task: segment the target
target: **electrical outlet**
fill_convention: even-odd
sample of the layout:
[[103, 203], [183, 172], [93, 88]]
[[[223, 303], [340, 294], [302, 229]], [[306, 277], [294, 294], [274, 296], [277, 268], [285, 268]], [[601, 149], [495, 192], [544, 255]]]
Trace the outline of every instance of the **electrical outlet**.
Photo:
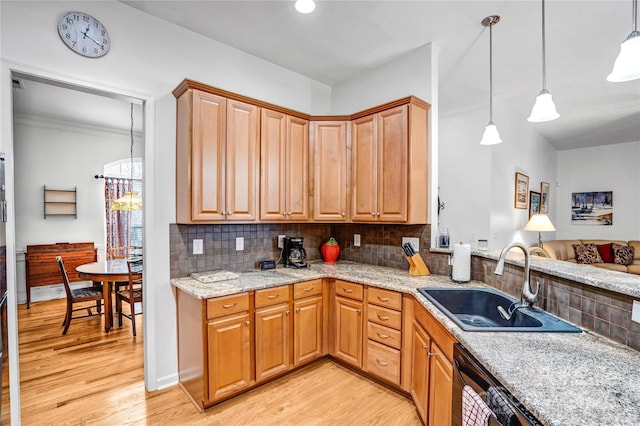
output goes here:
[[203, 254], [203, 240], [201, 239], [194, 239], [193, 242], [193, 253], [194, 255], [198, 255]]
[[632, 315], [631, 319], [635, 322], [640, 323], [640, 301], [635, 300], [633, 301], [632, 310]]
[[354, 243], [353, 243], [355, 247], [360, 247], [361, 245], [361, 241], [360, 234], [354, 234]]
[[408, 242], [411, 245], [415, 252], [419, 252], [419, 238], [411, 237], [402, 237], [402, 244], [404, 247], [404, 244]]
[[242, 237], [236, 237], [236, 251], [243, 251], [244, 249], [244, 238]]
[[278, 248], [283, 249], [284, 247], [284, 240], [286, 236], [284, 235], [278, 235], [277, 246]]

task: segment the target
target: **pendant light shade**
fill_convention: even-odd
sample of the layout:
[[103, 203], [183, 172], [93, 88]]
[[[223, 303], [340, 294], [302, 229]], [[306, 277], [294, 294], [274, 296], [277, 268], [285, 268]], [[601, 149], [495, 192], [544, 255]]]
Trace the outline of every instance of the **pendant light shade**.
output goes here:
[[541, 91], [537, 96], [536, 101], [528, 118], [528, 122], [543, 122], [557, 119], [559, 115], [557, 111], [551, 95], [546, 88], [546, 54], [545, 31], [545, 0], [542, 0], [542, 86], [543, 86]]
[[492, 118], [493, 106], [492, 99], [493, 95], [492, 74], [492, 27], [500, 21], [500, 17], [496, 15], [492, 15], [482, 19], [481, 24], [486, 27], [489, 27], [490, 35], [490, 56], [489, 60], [490, 90], [490, 118], [482, 137], [480, 144], [483, 145], [493, 145], [501, 143], [502, 141], [496, 126]]
[[640, 78], [640, 32], [637, 28], [637, 0], [632, 0], [632, 31], [621, 45], [619, 54], [614, 64], [612, 72], [607, 76], [607, 80], [611, 82], [621, 82], [628, 81]]
[[296, 0], [295, 4], [295, 8], [299, 13], [304, 14], [308, 14], [314, 11], [316, 7], [314, 0]]
[[[142, 209], [142, 199], [136, 192], [132, 191], [128, 192], [125, 192], [125, 194], [111, 203], [110, 208], [111, 211], [136, 211]], [[131, 177], [130, 182], [131, 190], [133, 185], [133, 147], [134, 143], [133, 130], [133, 102], [130, 109], [130, 173]]]

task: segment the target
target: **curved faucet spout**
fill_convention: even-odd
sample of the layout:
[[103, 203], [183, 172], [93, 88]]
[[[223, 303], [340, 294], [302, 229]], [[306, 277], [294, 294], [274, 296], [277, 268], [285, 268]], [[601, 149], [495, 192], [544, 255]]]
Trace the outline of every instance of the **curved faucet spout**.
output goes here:
[[502, 275], [504, 270], [504, 265], [507, 253], [512, 249], [518, 247], [524, 254], [525, 259], [524, 264], [524, 279], [521, 297], [521, 302], [531, 306], [537, 301], [538, 292], [540, 286], [538, 285], [535, 292], [533, 292], [529, 281], [530, 271], [530, 255], [526, 246], [518, 242], [513, 242], [503, 248], [500, 254], [497, 265], [494, 272], [497, 275]]

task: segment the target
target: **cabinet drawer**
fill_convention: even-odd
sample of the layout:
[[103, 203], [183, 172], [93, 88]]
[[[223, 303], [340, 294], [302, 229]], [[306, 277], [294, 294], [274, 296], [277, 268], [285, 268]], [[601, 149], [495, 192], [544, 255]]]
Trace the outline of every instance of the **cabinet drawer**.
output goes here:
[[207, 299], [207, 318], [209, 319], [249, 310], [249, 297], [248, 293], [239, 294], [215, 298]]
[[367, 372], [375, 375], [395, 384], [399, 385], [400, 381], [400, 364], [401, 354], [399, 350], [385, 346], [373, 341], [369, 340], [367, 342], [367, 359], [366, 364]]
[[335, 280], [335, 287], [336, 295], [342, 296], [361, 301], [363, 300], [363, 286], [360, 284], [356, 284], [339, 280]]
[[304, 282], [294, 284], [294, 299], [299, 299], [305, 297], [322, 294], [322, 280], [320, 279]]
[[369, 303], [375, 304], [381, 306], [386, 307], [400, 311], [402, 308], [402, 294], [397, 292], [373, 287], [369, 287], [367, 299]]
[[400, 312], [386, 308], [381, 307], [373, 305], [368, 305], [368, 310], [367, 319], [372, 322], [384, 325], [388, 327], [394, 328], [400, 331], [402, 324], [402, 316]]
[[289, 287], [290, 286], [286, 285], [273, 288], [257, 290], [255, 292], [255, 307], [258, 308], [272, 305], [280, 303], [285, 303], [289, 301]]
[[371, 322], [367, 322], [367, 335], [368, 339], [374, 340], [380, 343], [399, 349], [401, 348], [401, 331], [397, 330], [387, 327]]

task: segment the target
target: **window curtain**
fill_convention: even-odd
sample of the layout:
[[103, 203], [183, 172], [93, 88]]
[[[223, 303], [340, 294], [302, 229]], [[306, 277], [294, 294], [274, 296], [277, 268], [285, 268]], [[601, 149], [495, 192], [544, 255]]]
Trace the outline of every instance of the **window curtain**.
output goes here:
[[130, 241], [131, 217], [131, 212], [125, 211], [111, 211], [111, 206], [112, 202], [121, 197], [127, 192], [131, 191], [131, 182], [127, 179], [110, 178], [105, 177], [105, 203], [106, 225], [106, 255], [108, 259], [111, 248], [116, 247], [130, 247]]

